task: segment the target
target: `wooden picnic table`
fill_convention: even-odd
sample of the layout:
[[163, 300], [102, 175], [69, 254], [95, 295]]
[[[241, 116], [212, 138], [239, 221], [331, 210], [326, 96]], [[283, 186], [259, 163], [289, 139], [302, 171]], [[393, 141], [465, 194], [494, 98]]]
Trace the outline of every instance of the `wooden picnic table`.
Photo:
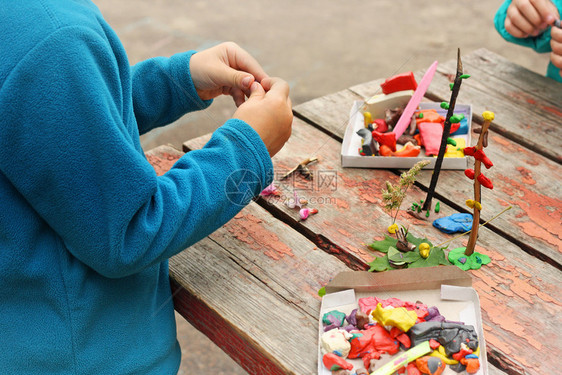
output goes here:
[[[401, 170], [342, 168], [340, 159], [341, 143], [353, 101], [367, 99], [378, 92], [383, 79], [372, 81], [295, 106], [292, 137], [275, 158], [276, 182], [283, 195], [277, 199], [262, 197], [252, 202], [222, 228], [170, 260], [170, 273], [176, 311], [212, 340], [251, 374], [315, 374], [317, 370], [318, 321], [321, 301], [317, 291], [342, 271], [369, 269], [368, 263], [381, 254], [369, 249], [368, 244], [383, 237], [391, 220], [382, 205], [381, 191], [386, 181], [397, 182]], [[509, 205], [511, 209], [480, 230], [476, 250], [491, 257], [492, 262], [478, 270], [468, 271], [480, 298], [490, 374], [559, 374], [562, 345], [562, 166], [562, 84], [533, 73], [485, 49], [462, 56], [464, 72], [472, 76], [463, 82], [457, 103], [473, 105], [473, 128], [484, 122], [480, 114], [487, 109], [495, 112], [486, 153], [495, 164], [486, 174], [494, 183], [494, 189], [482, 192], [482, 223]], [[442, 170], [434, 202], [440, 201], [442, 213], [469, 212], [464, 200], [472, 197], [472, 185], [460, 170]], [[146, 153], [158, 173], [165, 173], [183, 153], [204, 147], [210, 135], [185, 142], [182, 152], [163, 145]], [[426, 101], [449, 101], [449, 84], [455, 76], [456, 59], [440, 64], [425, 97]], [[404, 207], [397, 221], [409, 227], [413, 234], [439, 244], [452, 237], [405, 213]], [[319, 213], [304, 221], [299, 220], [298, 212], [283, 203], [296, 187]], [[314, 177], [312, 182], [296, 174], [280, 182], [281, 175], [309, 156], [318, 156], [319, 162], [309, 165]], [[407, 193], [409, 202], [424, 199], [431, 177], [431, 170], [424, 170], [418, 176], [416, 185]], [[456, 240], [458, 246], [466, 245], [467, 237]], [[425, 71], [415, 73], [418, 82]], [[477, 135], [472, 135], [472, 144], [476, 143]]]

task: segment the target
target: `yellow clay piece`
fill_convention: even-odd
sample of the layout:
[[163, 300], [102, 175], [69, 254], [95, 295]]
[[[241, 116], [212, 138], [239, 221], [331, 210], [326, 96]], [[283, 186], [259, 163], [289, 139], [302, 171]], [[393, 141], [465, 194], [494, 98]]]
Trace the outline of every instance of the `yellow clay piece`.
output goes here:
[[366, 129], [372, 122], [372, 116], [370, 112], [365, 112], [363, 113], [364, 117], [364, 123]]
[[428, 355], [435, 357], [441, 358], [445, 363], [449, 365], [453, 365], [458, 363], [458, 361], [450, 358], [446, 356], [445, 351], [443, 346], [441, 346], [436, 350], [435, 350], [431, 353]]
[[424, 242], [419, 245], [419, 252], [421, 257], [425, 259], [428, 258], [430, 251], [430, 246], [429, 244]]
[[482, 117], [487, 121], [493, 121], [495, 117], [495, 116], [494, 112], [489, 111], [485, 111], [482, 113]]
[[372, 317], [380, 324], [384, 326], [391, 326], [396, 327], [405, 332], [406, 332], [416, 323], [417, 319], [417, 315], [415, 311], [410, 311], [402, 307], [394, 308], [383, 308], [380, 302], [375, 309], [371, 313]]
[[480, 202], [474, 201], [476, 200], [469, 199], [467, 200], [466, 201], [466, 205], [470, 208], [475, 208], [479, 210], [480, 211], [482, 210], [482, 206], [481, 206]]
[[444, 155], [444, 157], [464, 157], [464, 151], [463, 151], [466, 146], [466, 143], [464, 138], [452, 138], [456, 141], [457, 145], [456, 146], [448, 145], [447, 146], [446, 151]]
[[398, 226], [395, 222], [395, 224], [393, 224], [387, 228], [388, 232], [391, 234], [395, 234], [398, 230]]

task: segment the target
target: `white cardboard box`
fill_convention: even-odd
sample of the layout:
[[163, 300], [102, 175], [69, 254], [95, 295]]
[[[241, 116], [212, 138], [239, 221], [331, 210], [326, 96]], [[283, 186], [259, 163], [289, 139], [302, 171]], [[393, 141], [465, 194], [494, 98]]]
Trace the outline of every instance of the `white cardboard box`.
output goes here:
[[[320, 347], [320, 338], [324, 331], [322, 321], [323, 315], [329, 311], [336, 310], [349, 314], [353, 309], [358, 307], [357, 302], [359, 298], [373, 296], [383, 299], [398, 298], [404, 301], [420, 301], [428, 306], [436, 306], [440, 312], [447, 320], [458, 321], [474, 326], [478, 335], [480, 350], [480, 368], [475, 375], [488, 375], [487, 366], [486, 345], [482, 326], [480, 305], [477, 293], [471, 286], [471, 276], [455, 266], [440, 266], [436, 267], [419, 268], [396, 270], [379, 273], [350, 271], [341, 273], [334, 278], [326, 287], [327, 294], [322, 298], [319, 320], [318, 375], [332, 375], [322, 362], [322, 353]], [[381, 364], [404, 353], [401, 349], [395, 356], [381, 355]], [[346, 359], [357, 368], [363, 368], [362, 359]], [[447, 366], [442, 375], [459, 375]]]
[[[422, 151], [418, 157], [394, 157], [372, 156], [361, 156], [358, 151], [362, 145], [362, 138], [355, 133], [364, 126], [363, 107], [365, 103], [361, 101], [355, 101], [350, 112], [350, 119], [344, 135], [341, 152], [341, 162], [343, 167], [372, 168], [385, 168], [389, 169], [398, 168], [406, 169], [411, 168], [417, 161], [427, 160], [431, 162], [424, 169], [433, 169], [435, 164], [436, 157], [432, 156], [426, 156], [422, 146]], [[470, 146], [470, 140], [472, 117], [472, 105], [456, 104], [454, 113], [464, 113], [468, 121], [468, 133], [463, 135], [452, 135], [453, 138], [464, 138], [466, 146]], [[467, 157], [455, 158], [448, 157], [443, 159], [442, 169], [454, 169], [463, 170], [467, 168]], [[441, 108], [439, 103], [423, 102], [419, 106], [420, 109], [436, 109], [441, 115], [445, 116], [447, 111]]]

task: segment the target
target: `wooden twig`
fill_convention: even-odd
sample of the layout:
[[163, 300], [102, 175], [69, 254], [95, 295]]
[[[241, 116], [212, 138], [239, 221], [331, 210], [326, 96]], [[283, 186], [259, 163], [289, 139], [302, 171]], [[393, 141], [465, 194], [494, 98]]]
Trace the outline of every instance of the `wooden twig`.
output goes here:
[[453, 115], [457, 97], [459, 92], [463, 77], [463, 69], [460, 52], [460, 47], [457, 54], [457, 69], [456, 74], [452, 88], [451, 98], [450, 98], [448, 111], [445, 120], [443, 133], [439, 150], [427, 195], [422, 208], [423, 211], [429, 211], [432, 207], [432, 201], [435, 191], [441, 168], [447, 146], [447, 139], [449, 138], [451, 125], [450, 119]]

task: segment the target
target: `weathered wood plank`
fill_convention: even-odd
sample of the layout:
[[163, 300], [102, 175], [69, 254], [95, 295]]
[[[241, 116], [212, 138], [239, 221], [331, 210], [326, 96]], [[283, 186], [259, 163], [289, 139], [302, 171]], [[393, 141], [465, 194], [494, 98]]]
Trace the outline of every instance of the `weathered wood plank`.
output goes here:
[[[473, 283], [480, 295], [487, 340], [491, 359], [505, 366], [515, 373], [542, 374], [554, 371], [557, 367], [557, 356], [546, 348], [547, 343], [560, 342], [562, 335], [558, 329], [562, 308], [562, 293], [559, 287], [562, 278], [559, 270], [526, 253], [512, 243], [484, 228], [480, 232], [477, 250], [492, 257], [492, 264], [472, 273]], [[303, 196], [309, 199], [312, 207], [318, 208], [320, 212], [303, 222], [298, 220], [296, 211], [288, 209], [281, 201], [272, 201], [264, 206], [316, 241], [318, 245], [328, 251], [347, 259], [350, 265], [359, 268], [376, 255], [368, 250], [365, 244], [371, 242], [373, 236], [382, 237], [391, 220], [381, 209], [381, 189], [386, 180], [397, 181], [397, 176], [385, 170], [342, 169], [339, 160], [339, 143], [320, 131], [296, 119], [292, 138], [282, 151], [273, 159], [280, 174], [312, 154], [320, 156], [320, 164], [310, 167], [314, 171], [317, 184], [307, 188], [307, 182], [299, 177], [279, 185], [285, 196], [291, 196], [293, 188], [300, 188]], [[410, 227], [413, 233], [419, 236], [424, 235], [434, 243], [439, 243], [449, 237], [439, 232], [430, 225], [417, 221], [406, 215], [399, 215], [399, 222]], [[337, 184], [336, 189], [325, 181], [320, 185], [322, 171], [328, 174], [335, 173]], [[414, 201], [426, 195], [414, 187], [408, 195], [409, 201]], [[186, 143], [190, 148], [199, 148], [205, 143], [203, 138]], [[467, 245], [465, 240], [458, 240], [453, 247]], [[442, 202], [441, 207], [446, 211], [450, 209]], [[422, 176], [432, 172], [422, 170]]]

